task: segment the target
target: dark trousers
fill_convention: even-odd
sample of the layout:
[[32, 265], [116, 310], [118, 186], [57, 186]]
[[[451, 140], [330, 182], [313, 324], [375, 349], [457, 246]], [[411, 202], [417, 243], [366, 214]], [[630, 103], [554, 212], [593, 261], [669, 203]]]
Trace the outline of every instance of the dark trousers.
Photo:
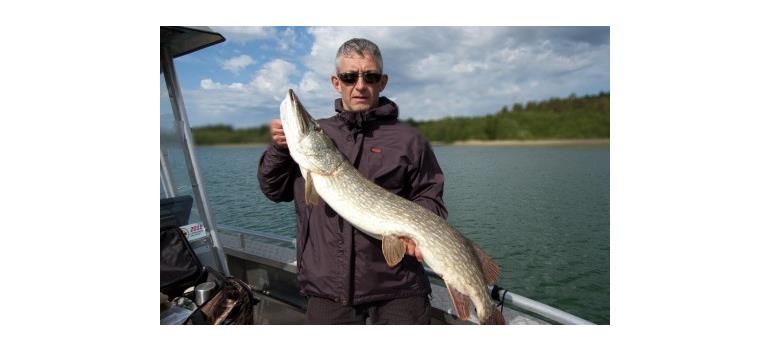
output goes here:
[[309, 296], [306, 313], [305, 324], [367, 324], [367, 317], [370, 318], [368, 324], [430, 324], [430, 303], [427, 296], [417, 296], [353, 305], [343, 305], [327, 299]]

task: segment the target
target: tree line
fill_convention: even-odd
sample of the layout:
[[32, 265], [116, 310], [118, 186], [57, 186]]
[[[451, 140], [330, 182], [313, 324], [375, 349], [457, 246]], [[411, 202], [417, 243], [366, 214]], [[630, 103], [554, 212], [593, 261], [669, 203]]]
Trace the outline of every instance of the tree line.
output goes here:
[[[416, 121], [410, 118], [405, 121], [418, 128], [429, 141], [447, 143], [465, 140], [513, 140], [610, 138], [610, 92], [601, 92], [598, 94], [579, 97], [573, 94], [565, 98], [552, 98], [541, 101], [532, 101], [503, 106], [497, 113], [480, 116], [455, 116], [429, 121]], [[271, 143], [269, 125], [252, 128], [237, 129], [227, 125], [212, 125], [192, 128], [196, 144], [202, 145], [259, 143]]]
[[196, 145], [210, 145], [233, 144], [249, 144], [260, 143], [265, 144], [271, 142], [269, 125], [264, 125], [259, 127], [247, 128], [234, 128], [230, 125], [219, 124], [192, 128], [193, 136]]

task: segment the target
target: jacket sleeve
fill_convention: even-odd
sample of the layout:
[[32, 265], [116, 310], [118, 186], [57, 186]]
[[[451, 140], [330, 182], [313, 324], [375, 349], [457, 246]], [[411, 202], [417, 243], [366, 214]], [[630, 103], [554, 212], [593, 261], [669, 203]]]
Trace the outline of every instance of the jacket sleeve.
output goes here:
[[288, 149], [279, 148], [274, 144], [270, 144], [260, 158], [258, 169], [258, 177], [260, 188], [267, 198], [275, 202], [287, 202], [293, 200], [294, 196], [293, 189], [293, 184], [298, 172], [298, 168], [291, 157]]
[[411, 200], [435, 213], [445, 219], [449, 216], [443, 200], [444, 175], [432, 150], [428, 142], [420, 138], [420, 146], [418, 150], [416, 166], [414, 170], [411, 174]]

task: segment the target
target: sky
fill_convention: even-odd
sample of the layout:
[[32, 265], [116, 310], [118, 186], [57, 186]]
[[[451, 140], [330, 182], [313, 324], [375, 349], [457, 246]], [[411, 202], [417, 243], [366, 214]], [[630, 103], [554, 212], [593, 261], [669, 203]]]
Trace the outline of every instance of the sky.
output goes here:
[[294, 89], [309, 112], [318, 119], [334, 115], [333, 102], [339, 96], [330, 83], [336, 52], [340, 45], [350, 38], [363, 37], [375, 42], [383, 53], [384, 73], [389, 75], [388, 85], [381, 94], [398, 103], [402, 119], [428, 120], [450, 116], [481, 116], [499, 111], [504, 106], [575, 94], [579, 96], [610, 91], [610, 27], [232, 27], [210, 27], [224, 36], [227, 41], [174, 60], [191, 126], [226, 124], [239, 128], [260, 126], [278, 117], [278, 106], [289, 88]]

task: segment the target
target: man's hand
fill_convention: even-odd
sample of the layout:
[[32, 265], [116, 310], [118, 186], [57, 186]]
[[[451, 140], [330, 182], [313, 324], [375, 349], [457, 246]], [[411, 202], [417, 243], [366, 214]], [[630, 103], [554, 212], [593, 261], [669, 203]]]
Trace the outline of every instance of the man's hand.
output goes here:
[[280, 119], [272, 119], [270, 125], [270, 129], [272, 141], [280, 148], [287, 148], [286, 138], [282, 126]]
[[407, 238], [401, 237], [401, 241], [406, 245], [406, 254], [409, 255], [414, 256], [419, 262], [423, 262], [423, 258], [421, 253], [419, 249], [416, 245], [411, 239]]

